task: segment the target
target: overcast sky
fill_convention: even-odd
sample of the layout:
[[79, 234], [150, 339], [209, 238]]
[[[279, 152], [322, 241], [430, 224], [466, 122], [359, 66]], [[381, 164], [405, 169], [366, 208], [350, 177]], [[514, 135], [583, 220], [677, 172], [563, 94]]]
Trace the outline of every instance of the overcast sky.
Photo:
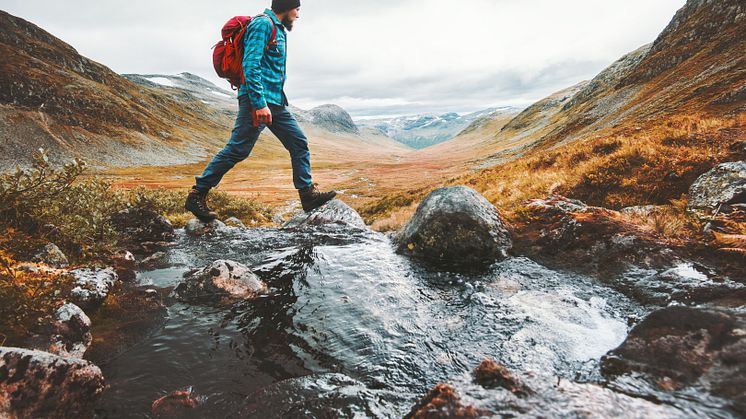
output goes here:
[[[525, 106], [551, 93], [590, 78], [621, 56], [655, 39], [686, 0], [381, 0], [302, 0], [300, 18], [288, 39], [288, 80], [285, 88], [291, 103], [305, 109], [325, 103], [339, 104], [355, 116], [479, 110], [493, 106]], [[211, 64], [211, 47], [219, 38], [219, 29], [231, 15], [255, 15], [271, 4], [270, 0], [232, 0], [210, 1], [184, 0], [0, 0], [0, 9], [33, 22], [75, 47], [80, 53], [121, 73], [148, 73], [175, 74], [188, 71], [209, 79], [225, 89], [229, 85], [215, 76]]]

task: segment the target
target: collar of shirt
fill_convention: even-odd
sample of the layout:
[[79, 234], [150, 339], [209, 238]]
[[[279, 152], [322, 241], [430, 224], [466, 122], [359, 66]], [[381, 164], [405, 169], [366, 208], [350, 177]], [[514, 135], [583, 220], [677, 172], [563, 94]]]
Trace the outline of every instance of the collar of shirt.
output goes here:
[[270, 17], [276, 25], [278, 25], [284, 32], [285, 28], [282, 23], [277, 17], [273, 10], [270, 8], [266, 8], [264, 12], [264, 14]]

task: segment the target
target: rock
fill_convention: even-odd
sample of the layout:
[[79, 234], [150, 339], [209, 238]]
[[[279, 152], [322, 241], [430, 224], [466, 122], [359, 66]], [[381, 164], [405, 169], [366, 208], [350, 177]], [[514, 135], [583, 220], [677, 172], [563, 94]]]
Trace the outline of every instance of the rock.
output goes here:
[[716, 211], [721, 204], [746, 203], [746, 162], [741, 161], [720, 164], [713, 169], [699, 177], [690, 187], [688, 209], [693, 210]]
[[69, 271], [68, 274], [73, 276], [75, 286], [71, 292], [71, 297], [76, 304], [85, 310], [96, 309], [105, 299], [118, 280], [118, 277], [113, 268], [99, 269], [82, 268]]
[[359, 130], [349, 114], [343, 109], [336, 105], [329, 104], [319, 106], [308, 111], [313, 123], [322, 127], [332, 132], [342, 132], [354, 134], [359, 134]]
[[405, 419], [412, 418], [475, 418], [494, 415], [491, 411], [463, 405], [460, 397], [453, 386], [441, 383], [437, 385], [424, 397], [419, 401], [405, 417]]
[[444, 266], [460, 269], [467, 269], [493, 262], [507, 256], [507, 250], [512, 246], [511, 235], [502, 217], [491, 203], [473, 189], [463, 186], [457, 186], [434, 190], [419, 205], [414, 215], [397, 235], [395, 241], [399, 252], [418, 258], [439, 266]]
[[330, 225], [336, 225], [353, 227], [363, 229], [367, 229], [367, 225], [357, 212], [342, 201], [338, 199], [333, 199], [320, 207], [313, 210], [309, 213], [301, 211], [297, 213], [289, 220], [283, 224], [282, 228], [298, 228], [307, 226]]
[[53, 326], [54, 333], [51, 338], [51, 343], [48, 350], [52, 353], [63, 357], [82, 358], [88, 348], [92, 344], [91, 325], [91, 321], [82, 309], [76, 305], [71, 303], [67, 303], [62, 306], [55, 312]]
[[602, 358], [601, 369], [603, 374], [611, 378], [630, 373], [641, 373], [662, 390], [672, 390], [694, 385], [703, 387], [712, 393], [732, 401], [734, 410], [746, 415], [746, 313], [714, 308], [692, 308], [680, 306], [672, 306], [652, 313], [633, 329], [622, 344]]
[[151, 406], [151, 412], [156, 417], [184, 417], [184, 415], [188, 415], [200, 404], [200, 400], [193, 394], [192, 387], [186, 389], [174, 391], [154, 401]]
[[135, 270], [138, 265], [134, 256], [131, 252], [125, 250], [121, 250], [112, 255], [110, 260], [119, 278], [125, 281], [132, 281], [136, 279], [136, 274]]
[[224, 223], [217, 219], [207, 223], [195, 218], [188, 221], [185, 227], [185, 231], [188, 236], [194, 237], [198, 237], [209, 234], [214, 233], [219, 233], [228, 231], [228, 227]]
[[59, 247], [52, 243], [48, 243], [38, 254], [34, 256], [33, 261], [38, 262], [44, 263], [52, 267], [57, 268], [62, 268], [67, 267], [69, 263], [67, 258], [63, 252], [59, 248]]
[[158, 252], [144, 259], [139, 263], [139, 267], [144, 270], [151, 270], [167, 268], [170, 264], [169, 265], [168, 254], [165, 252]]
[[235, 217], [231, 217], [225, 220], [225, 224], [230, 227], [245, 229], [246, 227], [244, 223], [239, 219]]
[[81, 359], [62, 357], [46, 352], [8, 347], [0, 347], [0, 417], [11, 418], [24, 418], [39, 417], [50, 418], [93, 417], [94, 405], [104, 389], [104, 378], [99, 368], [87, 361]]
[[227, 302], [252, 298], [267, 292], [267, 285], [263, 282], [245, 265], [230, 260], [218, 260], [204, 268], [185, 274], [185, 281], [179, 284], [174, 291], [177, 297], [184, 301], [218, 300], [222, 302]]
[[150, 243], [171, 242], [175, 236], [174, 229], [170, 221], [163, 216], [151, 210], [142, 208], [129, 208], [119, 212], [112, 217], [112, 221], [115, 228], [122, 236], [120, 242], [125, 245], [131, 245], [131, 248], [139, 248], [145, 243]]
[[492, 388], [501, 387], [521, 397], [529, 395], [533, 392], [518, 380], [509, 372], [507, 368], [491, 359], [485, 359], [480, 364], [473, 372], [474, 382], [481, 385], [486, 388]]
[[543, 212], [549, 212], [557, 215], [561, 215], [567, 213], [581, 213], [589, 211], [590, 207], [581, 201], [564, 197], [560, 195], [552, 195], [544, 199], [535, 199], [528, 202], [527, 207], [535, 210], [539, 210]]
[[621, 292], [645, 304], [667, 305], [673, 302], [688, 304], [706, 302], [727, 296], [738, 290], [743, 289], [744, 285], [731, 280], [718, 278], [704, 268], [689, 262], [681, 262], [675, 266], [661, 271], [633, 267], [622, 274], [613, 284]]

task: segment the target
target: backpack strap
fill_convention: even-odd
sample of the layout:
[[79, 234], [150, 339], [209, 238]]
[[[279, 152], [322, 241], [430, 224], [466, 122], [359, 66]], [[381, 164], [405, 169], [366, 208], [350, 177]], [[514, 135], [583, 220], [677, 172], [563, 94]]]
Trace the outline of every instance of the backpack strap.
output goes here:
[[262, 17], [267, 17], [272, 25], [272, 33], [270, 39], [270, 40], [264, 50], [268, 50], [271, 46], [277, 45], [276, 36], [277, 29], [273, 19], [269, 16], [265, 14], [261, 14], [256, 17], [264, 16]]

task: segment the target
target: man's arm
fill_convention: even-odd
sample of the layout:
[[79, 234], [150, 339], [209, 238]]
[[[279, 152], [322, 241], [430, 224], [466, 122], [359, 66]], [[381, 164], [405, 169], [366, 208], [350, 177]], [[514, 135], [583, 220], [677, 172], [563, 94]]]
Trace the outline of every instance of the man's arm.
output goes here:
[[247, 36], [245, 41], [244, 50], [243, 65], [245, 80], [248, 86], [250, 103], [253, 109], [257, 110], [267, 107], [263, 92], [263, 86], [261, 80], [261, 62], [265, 52], [266, 47], [271, 37], [273, 23], [267, 18], [259, 17], [250, 22], [250, 30], [247, 30]]

